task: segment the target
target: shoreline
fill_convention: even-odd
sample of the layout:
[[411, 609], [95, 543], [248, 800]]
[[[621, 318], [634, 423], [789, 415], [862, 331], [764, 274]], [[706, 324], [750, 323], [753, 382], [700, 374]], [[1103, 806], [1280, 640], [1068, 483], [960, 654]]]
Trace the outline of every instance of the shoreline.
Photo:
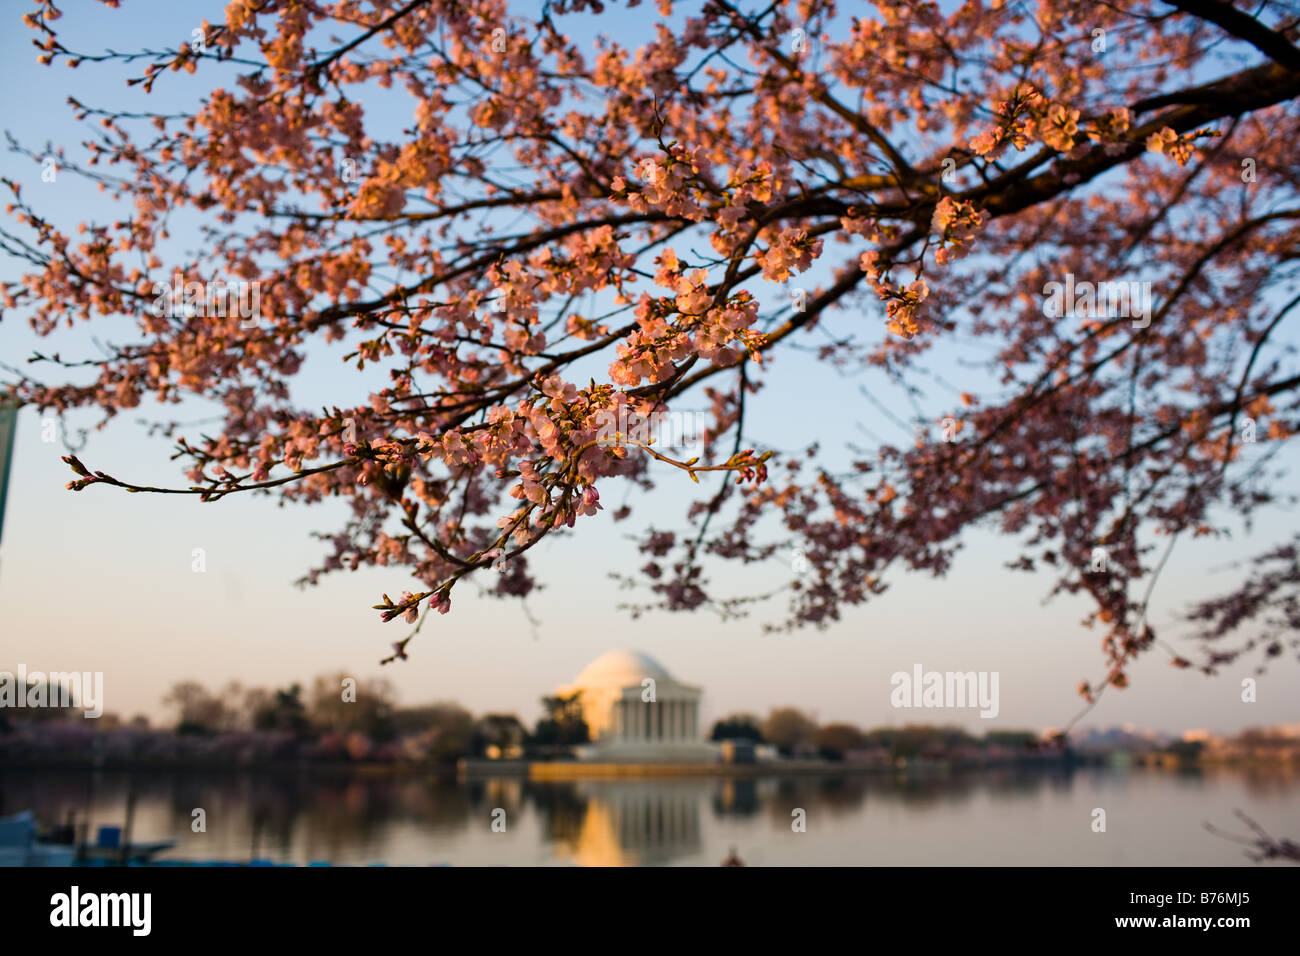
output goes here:
[[678, 777], [735, 778], [797, 776], [925, 776], [986, 771], [1067, 771], [1086, 768], [1159, 770], [1165, 772], [1201, 772], [1225, 770], [1300, 772], [1296, 762], [1252, 760], [1178, 762], [1159, 755], [1133, 756], [1122, 754], [1073, 754], [1068, 758], [1027, 758], [985, 762], [942, 760], [911, 761], [901, 764], [803, 760], [740, 764], [720, 763], [620, 763], [560, 761], [463, 759], [452, 765], [425, 765], [409, 763], [286, 761], [230, 762], [226, 761], [68, 758], [30, 758], [6, 761], [1, 772], [18, 773], [64, 772], [295, 775], [326, 778], [393, 778], [432, 777], [453, 780], [507, 778], [544, 782], [586, 779], [624, 779]]

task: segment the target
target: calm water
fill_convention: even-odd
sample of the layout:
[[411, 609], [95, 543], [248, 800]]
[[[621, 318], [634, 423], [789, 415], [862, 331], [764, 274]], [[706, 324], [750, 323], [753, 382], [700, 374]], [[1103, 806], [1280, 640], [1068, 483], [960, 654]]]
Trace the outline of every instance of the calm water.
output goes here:
[[[1276, 837], [1300, 838], [1300, 776], [1248, 771], [1193, 773], [1088, 768], [1070, 773], [995, 771], [909, 779], [890, 776], [533, 783], [507, 778], [456, 783], [419, 779], [323, 779], [305, 776], [0, 772], [0, 812], [34, 808], [43, 820], [54, 821], [92, 801], [93, 825], [122, 823], [129, 788], [136, 793], [135, 839], [178, 839], [166, 858], [407, 865], [717, 865], [732, 848], [750, 865], [1252, 865], [1239, 846], [1205, 831], [1206, 822], [1240, 835], [1247, 832], [1233, 811], [1241, 808]], [[1106, 810], [1106, 833], [1091, 832], [1094, 807]], [[191, 832], [193, 809], [206, 810], [206, 833]], [[806, 832], [792, 832], [792, 810], [806, 811]], [[505, 832], [493, 832], [493, 820], [504, 810]]]

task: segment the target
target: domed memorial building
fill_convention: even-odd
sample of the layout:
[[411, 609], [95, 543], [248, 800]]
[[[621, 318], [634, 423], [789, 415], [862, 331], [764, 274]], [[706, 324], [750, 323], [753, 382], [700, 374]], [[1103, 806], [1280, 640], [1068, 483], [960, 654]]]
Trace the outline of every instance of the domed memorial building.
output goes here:
[[581, 690], [579, 701], [593, 743], [579, 750], [580, 759], [599, 762], [702, 762], [716, 759], [716, 749], [703, 741], [700, 720], [700, 688], [677, 681], [662, 665], [644, 653], [626, 650], [608, 652], [590, 663], [570, 684], [557, 689], [565, 697]]

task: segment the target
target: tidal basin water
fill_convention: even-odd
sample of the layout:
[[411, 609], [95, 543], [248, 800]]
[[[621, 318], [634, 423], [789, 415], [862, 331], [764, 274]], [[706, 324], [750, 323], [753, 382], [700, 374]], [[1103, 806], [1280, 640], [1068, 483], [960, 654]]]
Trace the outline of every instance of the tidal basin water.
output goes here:
[[[1233, 813], [1242, 810], [1277, 838], [1300, 839], [1300, 775], [1272, 770], [1171, 771], [1088, 767], [1069, 772], [1000, 770], [911, 776], [842, 774], [830, 776], [608, 780], [539, 783], [508, 776], [457, 782], [413, 777], [27, 771], [0, 771], [0, 815], [33, 808], [43, 822], [61, 822], [71, 810], [82, 816], [89, 802], [93, 827], [123, 823], [129, 791], [135, 795], [134, 840], [174, 839], [179, 842], [162, 859], [409, 865], [717, 865], [733, 850], [749, 865], [1253, 865], [1240, 846], [1207, 831], [1206, 824], [1244, 837], [1250, 831]], [[193, 832], [192, 822], [199, 807], [205, 812], [206, 832]], [[1096, 808], [1105, 809], [1105, 833], [1092, 830]], [[804, 811], [806, 832], [792, 830], [796, 810]]]

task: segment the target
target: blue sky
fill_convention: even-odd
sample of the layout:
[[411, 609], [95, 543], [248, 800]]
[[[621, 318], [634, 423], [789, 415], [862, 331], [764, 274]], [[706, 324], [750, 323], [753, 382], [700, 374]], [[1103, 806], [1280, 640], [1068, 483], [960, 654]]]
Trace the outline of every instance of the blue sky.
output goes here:
[[[103, 488], [67, 493], [63, 443], [44, 443], [39, 414], [26, 408], [20, 418], [0, 560], [0, 669], [103, 670], [108, 711], [162, 716], [160, 699], [176, 679], [280, 685], [336, 670], [393, 680], [406, 703], [449, 698], [476, 710], [514, 711], [531, 721], [540, 695], [569, 680], [588, 660], [613, 647], [644, 648], [680, 678], [704, 687], [706, 718], [786, 703], [865, 726], [935, 718], [935, 713], [898, 711], [889, 706], [889, 674], [919, 663], [931, 670], [999, 670], [1002, 704], [997, 720], [981, 720], [972, 712], [942, 712], [941, 719], [976, 729], [1061, 725], [1079, 708], [1074, 686], [1102, 674], [1101, 635], [1078, 626], [1087, 606], [1069, 598], [1041, 604], [1050, 582], [1001, 568], [1015, 553], [1009, 542], [977, 530], [947, 579], [895, 576], [887, 594], [826, 630], [764, 636], [762, 614], [725, 625], [709, 614], [631, 618], [616, 608], [630, 597], [609, 586], [609, 569], [631, 570], [643, 562], [626, 536], [635, 529], [609, 519], [625, 491], [601, 487], [607, 511], [579, 523], [579, 534], [548, 542], [531, 552], [546, 588], [528, 600], [536, 628], [517, 604], [478, 598], [472, 585], [456, 589], [453, 614], [429, 621], [405, 663], [380, 669], [376, 663], [406, 626], [380, 623], [370, 605], [415, 583], [398, 569], [366, 570], [299, 591], [291, 583], [322, 554], [309, 533], [334, 530], [343, 520], [338, 505], [280, 508], [272, 499], [235, 496], [206, 506], [187, 498], [125, 494]], [[169, 75], [147, 100], [125, 86], [122, 66], [42, 67], [13, 7], [0, 37], [10, 79], [1, 90], [0, 125], [32, 149], [50, 141], [80, 159], [86, 131], [72, 120], [66, 97], [106, 108], [171, 110], [188, 106], [212, 84], [208, 76]], [[1108, 693], [1083, 725], [1135, 724], [1171, 730], [1207, 726], [1224, 730], [1297, 720], [1294, 663], [1283, 662], [1261, 680], [1258, 704], [1241, 704], [1239, 682], [1251, 665], [1228, 669], [1218, 679], [1172, 668], [1157, 651], [1135, 666], [1129, 690]], [[751, 406], [751, 438], [763, 447], [798, 448], [815, 423], [833, 423], [823, 443], [875, 444], [862, 429], [899, 444], [910, 438], [858, 394], [859, 380], [832, 374], [805, 353], [785, 353]], [[221, 5], [131, 2], [117, 12], [92, 3], [60, 20], [61, 39], [76, 50], [157, 48], [186, 41], [201, 14], [218, 21]], [[1296, 522], [1294, 514], [1278, 514], [1259, 531], [1226, 542], [1181, 542], [1164, 572], [1153, 602], [1152, 622], [1175, 647], [1186, 628], [1163, 627], [1190, 601], [1228, 586], [1230, 561], [1256, 553]], [[137, 419], [160, 414], [145, 406], [88, 435], [80, 456], [95, 468], [138, 482], [182, 484], [166, 439], [151, 438]], [[42, 184], [39, 165], [16, 153], [0, 151], [0, 174], [24, 183], [24, 195], [62, 227], [113, 213], [96, 189], [68, 174]], [[67, 330], [38, 343], [18, 313], [0, 321], [0, 361], [18, 366], [35, 347], [69, 357], [94, 355], [91, 338], [126, 334], [126, 319]], [[314, 349], [295, 387], [303, 405], [356, 401], [355, 384], [341, 396], [336, 352]], [[683, 476], [664, 474], [654, 495], [636, 497], [638, 521], [681, 528], [674, 511], [697, 490]], [[710, 576], [741, 592], [784, 579], [787, 557], [761, 569], [710, 568]], [[955, 386], [979, 392], [980, 379], [940, 357], [935, 371]], [[175, 221], [173, 249], [193, 249], [200, 241], [192, 213]], [[626, 46], [650, 34], [618, 14], [608, 31]], [[883, 382], [868, 381], [873, 393], [904, 416], [911, 412]], [[197, 400], [167, 415], [197, 422], [213, 412]], [[15, 260], [0, 260], [0, 275], [10, 280], [24, 271]], [[195, 547], [206, 551], [206, 574], [190, 570]], [[88, 427], [95, 416], [76, 416], [71, 425]], [[863, 321], [849, 313], [835, 322]]]

